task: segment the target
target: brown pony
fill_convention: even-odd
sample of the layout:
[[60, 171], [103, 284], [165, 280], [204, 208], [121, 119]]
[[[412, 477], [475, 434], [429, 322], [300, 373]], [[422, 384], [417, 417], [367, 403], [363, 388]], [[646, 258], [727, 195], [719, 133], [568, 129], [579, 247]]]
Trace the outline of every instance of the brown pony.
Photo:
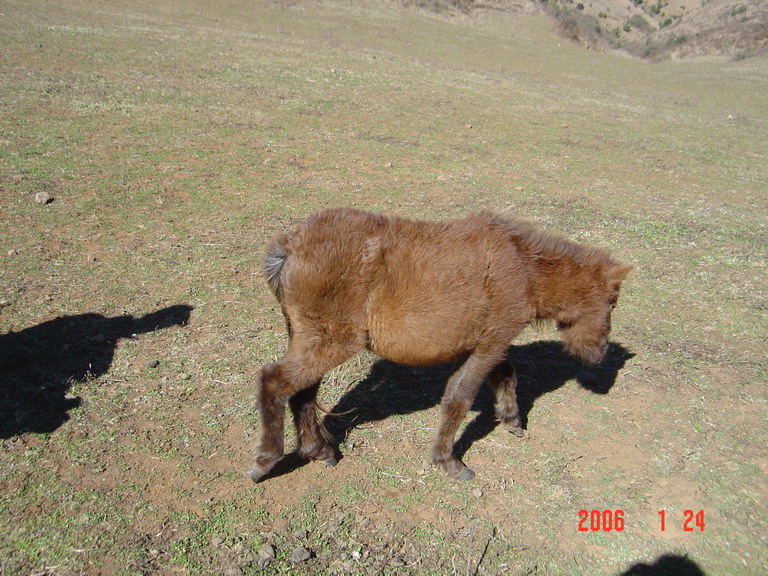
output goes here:
[[440, 405], [440, 421], [432, 449], [432, 461], [454, 478], [467, 481], [475, 475], [452, 453], [455, 434], [486, 377], [496, 394], [496, 416], [510, 432], [523, 436], [516, 397], [516, 374], [506, 355], [512, 340], [535, 319], [555, 319], [566, 350], [590, 364], [599, 363], [606, 352], [612, 311], [618, 299], [621, 282], [632, 268], [613, 261], [607, 252], [541, 233], [522, 220], [506, 220], [485, 211], [462, 219], [440, 222], [424, 222], [373, 214], [350, 208], [324, 210], [302, 221], [292, 235], [279, 235], [267, 250], [265, 269], [268, 283], [282, 307], [290, 340], [288, 351], [279, 361], [262, 366], [257, 399], [262, 421], [260, 444], [250, 476], [255, 482], [266, 476], [284, 452], [284, 411], [289, 403], [298, 435], [298, 455], [334, 465], [336, 456], [316, 415], [316, 398], [322, 375], [365, 348], [393, 362], [418, 366], [454, 361], [456, 368], [449, 379]]

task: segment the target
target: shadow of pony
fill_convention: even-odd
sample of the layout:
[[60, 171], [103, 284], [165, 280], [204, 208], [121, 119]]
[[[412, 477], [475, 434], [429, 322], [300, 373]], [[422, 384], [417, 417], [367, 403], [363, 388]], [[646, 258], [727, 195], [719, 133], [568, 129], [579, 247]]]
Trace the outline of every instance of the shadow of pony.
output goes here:
[[[404, 415], [428, 409], [439, 404], [448, 378], [453, 370], [453, 364], [444, 364], [428, 367], [413, 367], [401, 365], [380, 358], [373, 365], [368, 375], [341, 397], [325, 417], [323, 424], [335, 440], [335, 448], [340, 459], [338, 447], [354, 428], [395, 415]], [[509, 348], [509, 357], [516, 369], [518, 377], [517, 395], [523, 428], [527, 427], [527, 417], [539, 397], [557, 390], [570, 380], [575, 380], [585, 389], [596, 394], [607, 394], [614, 385], [619, 372], [634, 355], [620, 344], [611, 343], [604, 359], [598, 366], [587, 366], [565, 352], [560, 341], [542, 341]], [[488, 386], [483, 386], [471, 409], [479, 413], [465, 428], [455, 447], [456, 454], [460, 457], [467, 452], [474, 442], [487, 436], [498, 424], [495, 419], [493, 394]], [[284, 457], [270, 473], [270, 478], [291, 472], [307, 462], [294, 453]]]
[[53, 432], [69, 419], [68, 411], [81, 405], [81, 399], [68, 394], [72, 381], [81, 381], [107, 373], [111, 365], [117, 343], [122, 338], [130, 338], [137, 335], [187, 323], [193, 308], [187, 305], [175, 305], [148, 314], [139, 318], [127, 315], [109, 318], [99, 314], [91, 313], [61, 317], [18, 331], [0, 335], [0, 438], [7, 438], [28, 432], [43, 433]]

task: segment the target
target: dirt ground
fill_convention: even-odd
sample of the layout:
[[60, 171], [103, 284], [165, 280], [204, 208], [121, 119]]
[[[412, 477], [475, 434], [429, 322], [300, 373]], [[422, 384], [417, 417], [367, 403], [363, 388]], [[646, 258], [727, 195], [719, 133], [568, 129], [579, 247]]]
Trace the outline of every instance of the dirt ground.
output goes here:
[[[764, 573], [766, 555], [766, 266], [768, 59], [758, 54], [734, 59], [731, 54], [656, 63], [572, 45], [536, 9], [450, 14], [391, 2], [173, 2], [10, 2], [0, 5], [0, 282], [0, 572], [4, 574], [304, 574], [707, 575]], [[553, 326], [532, 327], [510, 347], [526, 435], [518, 439], [495, 424], [490, 390], [484, 387], [458, 437], [455, 450], [477, 475], [471, 483], [454, 482], [426, 464], [448, 366], [410, 369], [363, 354], [328, 373], [319, 397], [342, 458], [332, 469], [287, 454], [268, 479], [255, 485], [247, 477], [260, 426], [254, 406], [256, 370], [285, 352], [287, 340], [280, 312], [262, 277], [262, 253], [269, 239], [313, 211], [338, 204], [435, 220], [485, 209], [525, 218], [565, 236], [606, 248], [635, 268], [625, 283], [606, 361], [589, 369], [564, 353]]]

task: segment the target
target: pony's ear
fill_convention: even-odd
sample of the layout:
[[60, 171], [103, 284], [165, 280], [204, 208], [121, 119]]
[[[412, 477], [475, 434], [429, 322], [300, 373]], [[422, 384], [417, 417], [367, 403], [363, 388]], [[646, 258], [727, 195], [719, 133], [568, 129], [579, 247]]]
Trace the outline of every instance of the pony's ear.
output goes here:
[[624, 280], [625, 278], [634, 267], [630, 265], [617, 265], [610, 266], [606, 272], [606, 278], [609, 282], [618, 284]]

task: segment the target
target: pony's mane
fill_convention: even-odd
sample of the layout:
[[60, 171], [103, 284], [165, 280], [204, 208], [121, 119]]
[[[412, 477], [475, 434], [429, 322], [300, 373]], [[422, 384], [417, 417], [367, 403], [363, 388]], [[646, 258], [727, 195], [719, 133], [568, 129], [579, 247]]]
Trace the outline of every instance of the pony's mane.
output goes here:
[[503, 226], [526, 253], [533, 258], [552, 259], [568, 258], [584, 266], [593, 267], [609, 266], [613, 264], [609, 251], [570, 240], [558, 235], [541, 230], [528, 221], [520, 218], [503, 218], [489, 212], [484, 212], [483, 215], [492, 219], [495, 224]]

